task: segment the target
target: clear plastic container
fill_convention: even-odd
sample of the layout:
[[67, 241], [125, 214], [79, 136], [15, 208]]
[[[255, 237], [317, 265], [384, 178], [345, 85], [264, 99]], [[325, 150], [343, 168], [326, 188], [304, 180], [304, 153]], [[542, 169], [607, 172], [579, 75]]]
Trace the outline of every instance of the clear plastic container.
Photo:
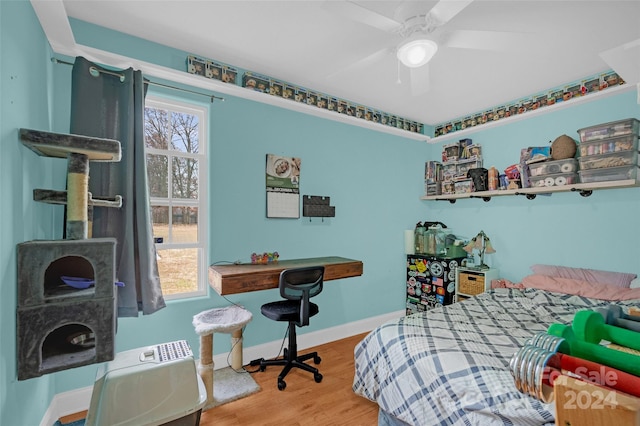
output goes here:
[[529, 176], [532, 177], [542, 176], [551, 174], [568, 173], [575, 173], [578, 169], [578, 160], [572, 158], [553, 161], [547, 161], [529, 164]]
[[579, 172], [582, 183], [587, 183], [609, 181], [636, 179], [638, 166], [636, 164], [631, 166], [617, 167], [600, 169], [584, 170]]
[[622, 152], [614, 152], [598, 155], [586, 156], [579, 159], [581, 170], [589, 170], [606, 168], [628, 166], [637, 164], [637, 151], [624, 151]]
[[585, 142], [609, 138], [626, 135], [634, 135], [638, 138], [640, 121], [634, 118], [631, 118], [622, 120], [600, 124], [581, 129], [578, 130], [581, 142]]
[[428, 228], [433, 232], [434, 236], [435, 244], [435, 249], [434, 254], [438, 256], [446, 253], [446, 240], [447, 232], [443, 230], [443, 229], [440, 225], [436, 225]]
[[426, 231], [424, 235], [424, 248], [425, 246], [424, 253], [427, 254], [434, 255], [436, 252], [436, 232], [431, 227], [426, 230]]
[[560, 173], [558, 174], [553, 174], [534, 176], [530, 176], [531, 187], [549, 187], [569, 185], [578, 183], [578, 173]]
[[425, 233], [426, 229], [422, 222], [417, 222], [414, 232], [414, 237], [415, 253], [425, 253], [424, 238]]
[[604, 154], [613, 152], [634, 151], [638, 149], [638, 137], [634, 135], [627, 135], [584, 143], [584, 142], [579, 145], [578, 149], [581, 157]]

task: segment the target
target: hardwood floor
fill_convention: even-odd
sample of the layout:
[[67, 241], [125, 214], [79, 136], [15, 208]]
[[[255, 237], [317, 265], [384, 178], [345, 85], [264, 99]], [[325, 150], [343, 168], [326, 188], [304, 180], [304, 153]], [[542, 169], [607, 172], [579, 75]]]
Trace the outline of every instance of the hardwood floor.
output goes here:
[[[316, 383], [311, 373], [294, 368], [286, 377], [286, 389], [282, 391], [277, 390], [277, 378], [282, 368], [278, 366], [269, 367], [263, 372], [256, 372], [251, 375], [261, 388], [258, 392], [247, 397], [213, 408], [202, 413], [200, 426], [336, 426], [377, 426], [378, 405], [355, 394], [351, 388], [354, 375], [354, 362], [353, 351], [355, 346], [367, 333], [300, 351], [300, 354], [317, 351], [322, 360], [318, 367], [323, 376], [322, 383]], [[87, 411], [60, 418], [62, 425], [85, 418]], [[246, 366], [247, 370], [252, 371], [258, 367]]]
[[[278, 366], [269, 367], [263, 372], [253, 373], [252, 377], [262, 387], [260, 391], [249, 396], [203, 412], [200, 423], [201, 426], [273, 425], [284, 426], [336, 426], [340, 425], [369, 426], [377, 425], [377, 404], [354, 394], [351, 388], [354, 374], [353, 348], [366, 334], [362, 334], [301, 351], [300, 354], [317, 351], [322, 360], [318, 367], [323, 376], [322, 383], [315, 383], [311, 373], [294, 368], [286, 377], [286, 389], [282, 391], [277, 390], [277, 378], [282, 368]], [[250, 371], [256, 368], [247, 366]]]

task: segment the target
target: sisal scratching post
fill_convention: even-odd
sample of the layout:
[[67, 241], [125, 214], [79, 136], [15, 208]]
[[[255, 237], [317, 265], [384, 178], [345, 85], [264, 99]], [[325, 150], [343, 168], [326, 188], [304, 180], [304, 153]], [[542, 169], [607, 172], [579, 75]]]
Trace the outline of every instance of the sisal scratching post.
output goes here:
[[88, 195], [89, 163], [88, 156], [80, 153], [68, 153], [68, 160], [67, 189], [67, 239], [75, 240], [87, 238], [88, 228]]
[[234, 330], [231, 335], [231, 347], [232, 345], [231, 354], [231, 365], [234, 370], [240, 370], [243, 365], [243, 357], [242, 332], [242, 328]]

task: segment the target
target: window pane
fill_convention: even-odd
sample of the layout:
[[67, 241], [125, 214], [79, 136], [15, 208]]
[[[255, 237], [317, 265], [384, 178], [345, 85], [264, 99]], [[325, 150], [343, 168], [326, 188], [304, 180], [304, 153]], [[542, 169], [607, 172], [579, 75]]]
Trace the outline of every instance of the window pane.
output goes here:
[[164, 155], [159, 155], [147, 154], [147, 169], [149, 193], [151, 197], [157, 197], [168, 198], [168, 158]]
[[179, 206], [179, 207], [172, 207], [172, 242], [177, 243], [183, 243], [198, 242], [198, 208], [196, 207]]
[[145, 146], [147, 147], [161, 149], [168, 149], [168, 143], [170, 132], [168, 111], [154, 108], [145, 108]]
[[172, 167], [172, 173], [173, 185], [172, 197], [186, 199], [198, 199], [198, 161], [193, 159], [183, 158], [173, 158]]
[[163, 294], [169, 295], [187, 292], [194, 292], [198, 290], [198, 248], [191, 249], [172, 249], [158, 250], [158, 266]]
[[151, 210], [153, 226], [153, 237], [156, 238], [160, 237], [165, 238], [163, 242], [167, 243], [170, 242], [169, 237], [169, 208], [166, 206], [152, 206]]
[[206, 177], [207, 160], [203, 153], [207, 149], [200, 149], [200, 135], [206, 135], [207, 116], [206, 109], [167, 99], [155, 99], [151, 96], [146, 98], [145, 115], [145, 138], [147, 174], [151, 205], [150, 213], [153, 221], [153, 236], [164, 241], [156, 244], [161, 285], [164, 294], [173, 298], [202, 294], [206, 286], [207, 266], [203, 256], [206, 250], [198, 235], [208, 228], [206, 219], [200, 226], [199, 217], [201, 209], [205, 217], [206, 207], [206, 193], [200, 196], [199, 178]]
[[199, 144], [198, 125], [198, 120], [197, 116], [178, 112], [171, 112], [171, 118], [172, 130], [171, 145], [174, 150], [187, 153], [198, 153]]

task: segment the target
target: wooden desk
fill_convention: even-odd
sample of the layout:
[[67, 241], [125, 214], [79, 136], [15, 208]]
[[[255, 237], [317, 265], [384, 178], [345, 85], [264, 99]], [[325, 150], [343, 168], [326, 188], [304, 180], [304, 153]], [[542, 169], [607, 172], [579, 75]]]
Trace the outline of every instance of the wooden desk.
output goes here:
[[242, 264], [212, 265], [209, 269], [209, 285], [221, 295], [234, 294], [276, 288], [279, 284], [279, 276], [282, 270], [290, 268], [304, 267], [321, 265], [325, 266], [324, 281], [359, 276], [363, 274], [363, 265], [361, 261], [340, 257], [329, 257], [284, 260], [267, 264]]

